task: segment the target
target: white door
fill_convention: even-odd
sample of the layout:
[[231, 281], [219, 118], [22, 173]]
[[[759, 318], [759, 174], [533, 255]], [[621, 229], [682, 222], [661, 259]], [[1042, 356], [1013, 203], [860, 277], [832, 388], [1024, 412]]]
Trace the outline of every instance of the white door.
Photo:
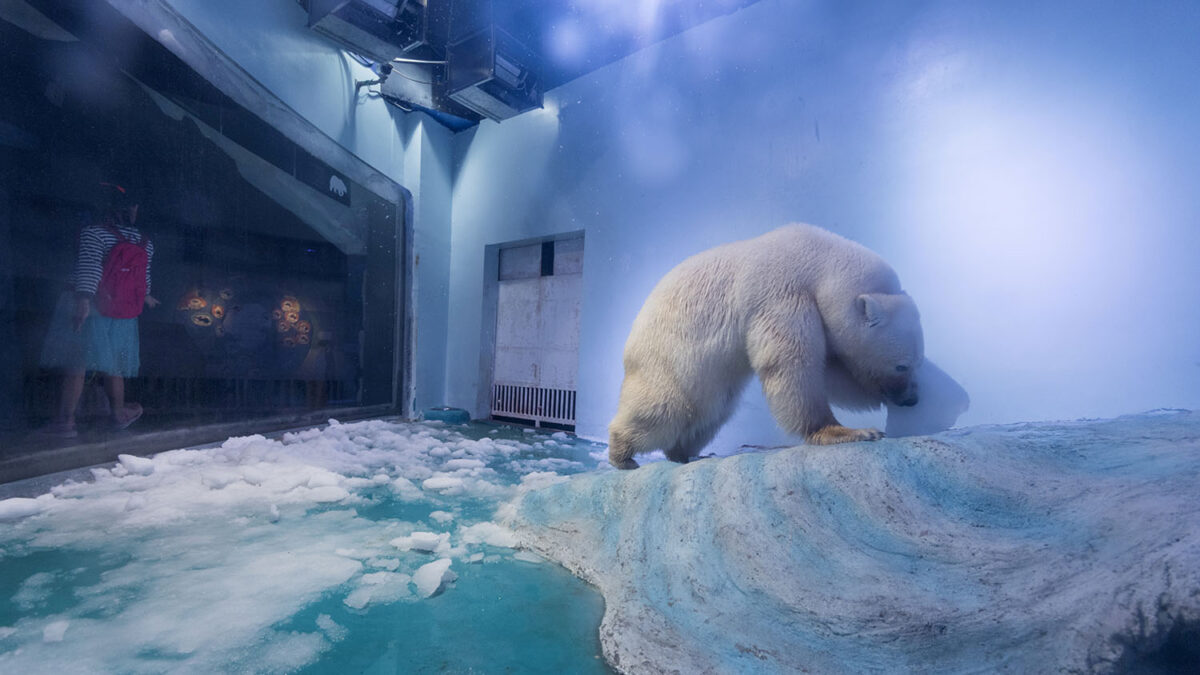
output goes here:
[[580, 312], [581, 303], [583, 239], [576, 238], [501, 249], [500, 253], [496, 345], [492, 398], [492, 415], [529, 421], [539, 425], [544, 422], [572, 426], [575, 421], [575, 397], [578, 366]]

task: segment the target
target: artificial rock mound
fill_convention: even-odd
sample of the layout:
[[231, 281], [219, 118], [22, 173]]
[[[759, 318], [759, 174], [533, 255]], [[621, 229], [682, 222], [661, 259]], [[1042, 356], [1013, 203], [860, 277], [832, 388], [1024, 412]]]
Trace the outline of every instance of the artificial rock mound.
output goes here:
[[633, 471], [589, 474], [521, 496], [507, 518], [526, 546], [564, 565], [599, 588], [608, 605], [600, 629], [604, 655], [617, 670], [630, 673], [779, 672], [1073, 672], [1192, 671], [1200, 661], [1200, 413], [1172, 412], [1101, 421], [972, 428], [918, 438], [748, 454], [681, 465], [659, 463]]

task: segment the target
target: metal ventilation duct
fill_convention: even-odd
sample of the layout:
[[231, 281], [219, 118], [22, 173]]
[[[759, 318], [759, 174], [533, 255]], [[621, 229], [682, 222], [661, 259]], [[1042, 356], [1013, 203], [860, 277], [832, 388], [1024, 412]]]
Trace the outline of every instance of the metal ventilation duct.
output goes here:
[[435, 0], [301, 0], [301, 4], [308, 10], [308, 26], [345, 46], [352, 51], [380, 62], [389, 62], [396, 58], [419, 56], [426, 57], [439, 56], [443, 53], [449, 25], [448, 3]]
[[505, 31], [493, 24], [489, 25], [448, 46], [447, 51], [448, 70], [447, 91], [449, 98], [483, 116], [499, 121], [542, 106], [543, 92], [542, 80], [535, 54]]

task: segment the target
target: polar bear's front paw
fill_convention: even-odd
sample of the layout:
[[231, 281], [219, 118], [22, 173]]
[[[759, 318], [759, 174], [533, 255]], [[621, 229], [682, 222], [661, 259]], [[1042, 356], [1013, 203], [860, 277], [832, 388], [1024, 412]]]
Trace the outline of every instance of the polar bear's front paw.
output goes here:
[[639, 468], [639, 464], [633, 459], [628, 459], [618, 462], [610, 459], [610, 463], [616, 468], [622, 470], [630, 470]]
[[861, 441], [875, 441], [884, 437], [884, 433], [874, 428], [864, 429], [853, 429], [837, 424], [833, 424], [822, 428], [810, 434], [806, 438], [807, 443], [815, 445], [828, 445]]

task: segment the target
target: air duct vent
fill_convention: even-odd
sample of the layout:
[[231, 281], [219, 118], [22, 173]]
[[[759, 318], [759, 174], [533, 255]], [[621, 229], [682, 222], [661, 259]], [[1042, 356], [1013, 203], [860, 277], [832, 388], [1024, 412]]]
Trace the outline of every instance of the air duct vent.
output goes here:
[[531, 51], [505, 31], [492, 23], [447, 46], [448, 70], [447, 91], [449, 98], [477, 113], [497, 121], [512, 117], [522, 112], [542, 106], [543, 87], [536, 57]]
[[308, 23], [309, 27], [338, 42], [350, 50], [379, 62], [387, 62], [400, 57], [437, 57], [441, 55], [448, 33], [448, 12], [446, 3], [434, 0], [301, 0], [309, 14]]

